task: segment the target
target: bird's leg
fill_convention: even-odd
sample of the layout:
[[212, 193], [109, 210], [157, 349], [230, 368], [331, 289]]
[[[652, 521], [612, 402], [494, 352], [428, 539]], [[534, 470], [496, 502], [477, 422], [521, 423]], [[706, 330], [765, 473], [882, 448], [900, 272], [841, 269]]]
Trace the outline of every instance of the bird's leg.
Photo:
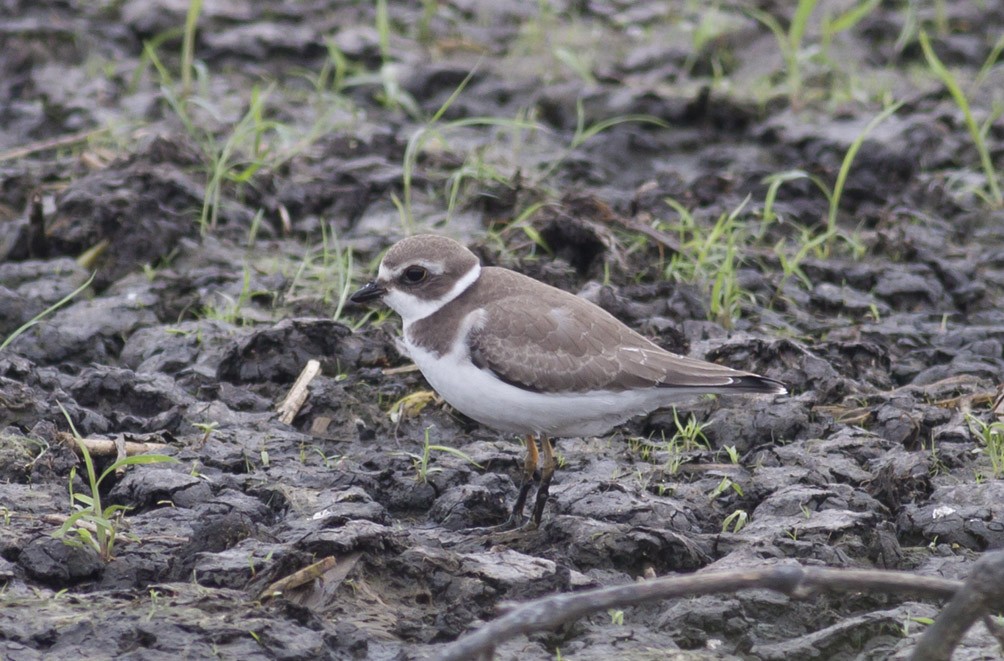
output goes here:
[[539, 525], [548, 496], [549, 486], [552, 478], [557, 466], [557, 462], [551, 440], [547, 437], [542, 437], [541, 442], [541, 454], [543, 458], [540, 481], [536, 495], [536, 499], [530, 523], [531, 526], [535, 527]]
[[534, 477], [537, 467], [539, 456], [535, 436], [529, 435], [526, 439], [526, 454], [524, 459], [522, 480], [519, 493], [508, 522], [514, 525], [519, 525], [522, 521], [524, 517], [523, 512], [529, 491], [534, 483]]

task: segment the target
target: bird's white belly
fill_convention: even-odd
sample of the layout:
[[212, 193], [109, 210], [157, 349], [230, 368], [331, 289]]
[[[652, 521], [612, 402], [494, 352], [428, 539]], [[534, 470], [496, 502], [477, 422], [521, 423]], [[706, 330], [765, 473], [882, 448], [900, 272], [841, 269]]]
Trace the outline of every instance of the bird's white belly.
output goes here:
[[533, 433], [557, 437], [573, 437], [599, 435], [630, 418], [670, 404], [676, 399], [667, 391], [656, 388], [624, 392], [594, 391], [583, 393], [536, 393], [505, 383], [489, 372], [474, 365], [462, 347], [440, 357], [411, 343], [405, 334], [404, 343], [414, 361], [432, 387], [455, 409], [485, 425], [503, 431], [524, 434]]

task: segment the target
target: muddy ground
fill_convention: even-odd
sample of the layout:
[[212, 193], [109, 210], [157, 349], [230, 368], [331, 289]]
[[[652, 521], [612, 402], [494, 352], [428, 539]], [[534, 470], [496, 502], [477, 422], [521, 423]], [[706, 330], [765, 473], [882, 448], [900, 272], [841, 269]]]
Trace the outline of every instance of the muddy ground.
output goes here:
[[[652, 576], [777, 564], [908, 570], [931, 576], [964, 577], [983, 551], [1004, 548], [1004, 483], [977, 428], [995, 422], [994, 398], [1004, 375], [1004, 216], [959, 108], [925, 59], [919, 29], [960, 82], [985, 133], [990, 167], [1004, 165], [1004, 66], [987, 62], [1004, 29], [1002, 2], [866, 3], [858, 16], [849, 2], [819, 2], [802, 37], [779, 42], [769, 23], [791, 36], [792, 2], [722, 5], [676, 2], [392, 2], [385, 16], [367, 3], [207, 1], [198, 18], [192, 61], [184, 58], [185, 1], [61, 2], [6, 0], [0, 4], [0, 342], [23, 330], [0, 354], [0, 653], [2, 659], [423, 659], [499, 613], [499, 604]], [[474, 424], [423, 394], [429, 388], [395, 351], [396, 318], [346, 303], [344, 296], [373, 273], [382, 250], [411, 231], [437, 231], [467, 242], [489, 263], [508, 266], [590, 298], [667, 348], [764, 374], [790, 385], [788, 397], [701, 399], [633, 421], [606, 437], [560, 441], [561, 462], [541, 529], [502, 539], [473, 529], [503, 522], [519, 476], [520, 442]], [[824, 595], [797, 603], [764, 590], [639, 606], [595, 615], [556, 631], [509, 640], [496, 651], [503, 659], [905, 658], [941, 604], [879, 594]], [[132, 466], [101, 483], [102, 504], [125, 506], [111, 560], [53, 537], [89, 490], [68, 422], [84, 437], [161, 443], [176, 462]], [[291, 425], [273, 412], [310, 358], [323, 367]], [[266, 599], [268, 585], [326, 557], [336, 562], [323, 579]], [[998, 658], [1002, 651], [981, 623], [966, 637], [957, 659]], [[843, 185], [840, 163], [867, 129]], [[25, 330], [24, 325], [89, 281], [88, 286]], [[895, 101], [903, 104], [877, 125], [868, 124]], [[834, 216], [827, 197], [840, 188]]]

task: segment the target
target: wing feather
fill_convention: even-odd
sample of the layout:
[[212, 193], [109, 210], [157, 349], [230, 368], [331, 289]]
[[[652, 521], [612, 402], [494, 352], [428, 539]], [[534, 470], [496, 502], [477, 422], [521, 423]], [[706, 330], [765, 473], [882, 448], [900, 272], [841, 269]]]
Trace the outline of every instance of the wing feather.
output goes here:
[[526, 389], [542, 392], [565, 392], [598, 390], [619, 391], [641, 388], [662, 388], [705, 389], [709, 392], [728, 390], [731, 383], [747, 383], [746, 390], [769, 391], [767, 387], [754, 387], [746, 378], [754, 375], [704, 361], [667, 352], [629, 328], [601, 309], [574, 295], [536, 283], [529, 294], [524, 288], [514, 287], [485, 307], [486, 318], [469, 335], [472, 359], [481, 368], [491, 370], [502, 380]]

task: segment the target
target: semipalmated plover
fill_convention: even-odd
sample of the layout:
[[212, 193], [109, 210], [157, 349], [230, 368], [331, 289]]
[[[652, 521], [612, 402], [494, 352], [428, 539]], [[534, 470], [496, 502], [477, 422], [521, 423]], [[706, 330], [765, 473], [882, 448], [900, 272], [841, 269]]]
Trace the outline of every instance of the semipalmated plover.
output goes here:
[[581, 298], [508, 269], [482, 266], [476, 255], [453, 239], [432, 235], [417, 235], [399, 241], [384, 255], [375, 279], [350, 296], [355, 303], [381, 299], [402, 317], [404, 347], [432, 387], [456, 410], [493, 429], [528, 436], [523, 481], [511, 520], [522, 521], [524, 505], [539, 461], [535, 437], [540, 436], [543, 460], [531, 525], [539, 523], [556, 463], [550, 438], [600, 435], [632, 417], [658, 409], [695, 394], [720, 393], [785, 394], [782, 382], [701, 360], [670, 353], [634, 331], [601, 308]]

